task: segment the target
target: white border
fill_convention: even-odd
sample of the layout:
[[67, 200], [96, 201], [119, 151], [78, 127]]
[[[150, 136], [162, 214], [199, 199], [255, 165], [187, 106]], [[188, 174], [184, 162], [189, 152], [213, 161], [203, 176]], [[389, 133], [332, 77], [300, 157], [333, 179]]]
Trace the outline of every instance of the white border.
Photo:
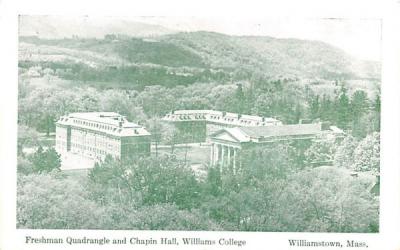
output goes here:
[[[400, 186], [400, 40], [399, 36], [400, 24], [400, 2], [395, 0], [391, 1], [341, 0], [324, 1], [320, 0], [243, 1], [215, 0], [192, 1], [186, 0], [150, 0], [134, 1], [124, 0], [102, 1], [66, 0], [20, 0], [16, 2], [12, 0], [0, 0], [0, 82], [1, 86], [0, 97], [0, 165], [2, 169], [0, 176], [0, 250], [17, 249], [98, 249], [98, 247], [84, 247], [31, 245], [27, 246], [23, 244], [25, 235], [41, 235], [64, 236], [68, 235], [85, 236], [131, 237], [135, 235], [148, 236], [155, 238], [162, 235], [189, 236], [197, 237], [201, 235], [207, 238], [233, 237], [247, 239], [247, 246], [242, 249], [297, 249], [288, 247], [287, 239], [291, 237], [312, 240], [330, 240], [363, 239], [367, 241], [370, 249], [400, 249]], [[331, 234], [309, 233], [272, 233], [188, 232], [108, 231], [19, 230], [15, 230], [16, 158], [17, 83], [17, 14], [83, 15], [104, 16], [221, 16], [229, 17], [238, 16], [280, 17], [320, 18], [383, 18], [383, 60], [381, 157], [381, 214], [379, 234]], [[123, 247], [114, 247], [111, 249], [151, 249], [153, 248], [127, 245]], [[191, 247], [195, 249], [213, 249], [205, 247]], [[158, 249], [166, 248], [158, 246]]]

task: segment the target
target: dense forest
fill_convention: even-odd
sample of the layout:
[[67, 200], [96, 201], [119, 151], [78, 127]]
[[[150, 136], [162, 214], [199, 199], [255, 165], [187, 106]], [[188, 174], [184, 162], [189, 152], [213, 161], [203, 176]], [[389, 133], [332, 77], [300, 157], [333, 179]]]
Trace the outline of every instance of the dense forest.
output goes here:
[[[102, 39], [41, 39], [34, 37], [21, 38], [19, 69], [18, 156], [18, 179], [17, 228], [198, 230], [324, 232], [379, 232], [379, 194], [370, 191], [379, 173], [380, 129], [380, 103], [379, 78], [374, 70], [364, 70], [379, 67], [372, 63], [364, 63], [362, 67], [341, 51], [319, 42], [250, 37], [234, 37], [208, 32], [196, 32], [159, 36], [150, 40], [109, 35]], [[347, 136], [341, 141], [312, 141], [306, 146], [299, 147], [290, 142], [249, 149], [241, 154], [242, 169], [236, 174], [221, 172], [216, 167], [207, 165], [205, 175], [200, 177], [174, 151], [124, 162], [108, 157], [90, 170], [74, 172], [61, 171], [60, 155], [53, 149], [55, 124], [59, 116], [73, 112], [114, 111], [147, 128], [153, 135], [153, 143], [173, 146], [178, 133], [163, 125], [159, 119], [166, 114], [177, 109], [209, 109], [278, 118], [285, 124], [324, 121], [343, 129]], [[314, 166], [312, 162], [332, 162], [327, 166]], [[56, 59], [55, 54], [64, 56]]]

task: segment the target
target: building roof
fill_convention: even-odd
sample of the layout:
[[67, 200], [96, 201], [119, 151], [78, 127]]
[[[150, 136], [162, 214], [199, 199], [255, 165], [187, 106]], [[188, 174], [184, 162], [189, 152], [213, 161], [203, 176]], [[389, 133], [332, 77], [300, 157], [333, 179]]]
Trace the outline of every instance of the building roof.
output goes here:
[[179, 122], [180, 121], [203, 121], [222, 124], [237, 126], [262, 126], [277, 125], [282, 124], [279, 120], [269, 117], [264, 117], [252, 115], [244, 115], [236, 113], [225, 112], [212, 110], [178, 110], [164, 116], [163, 119], [165, 121]]
[[321, 132], [321, 123], [312, 123], [310, 124], [302, 124], [280, 125], [276, 126], [258, 127], [245, 127], [239, 128], [242, 132], [252, 138], [271, 137], [283, 136], [306, 135], [316, 134]]
[[222, 129], [212, 134], [210, 138], [216, 139], [220, 139], [225, 140], [225, 138], [228, 138], [227, 135], [223, 135], [224, 133], [229, 135], [230, 138], [235, 141], [240, 143], [252, 141], [257, 142], [262, 142], [263, 140], [285, 138], [285, 137], [314, 136], [321, 135], [325, 133], [330, 134], [343, 134], [343, 131], [337, 128], [332, 126], [324, 130], [322, 128], [322, 123], [313, 123], [311, 124], [295, 124], [287, 125], [265, 126], [242, 127], [226, 128]]
[[150, 135], [150, 133], [143, 127], [137, 124], [127, 121], [126, 117], [114, 112], [86, 112], [82, 113], [71, 113], [65, 116], [60, 117], [56, 124], [67, 125], [83, 128], [106, 133], [112, 135], [122, 137], [137, 136], [141, 136]]
[[239, 127], [235, 127], [233, 128], [226, 128], [225, 131], [226, 131], [232, 136], [236, 139], [241, 142], [245, 142], [250, 141], [250, 137], [244, 133], [243, 132]]

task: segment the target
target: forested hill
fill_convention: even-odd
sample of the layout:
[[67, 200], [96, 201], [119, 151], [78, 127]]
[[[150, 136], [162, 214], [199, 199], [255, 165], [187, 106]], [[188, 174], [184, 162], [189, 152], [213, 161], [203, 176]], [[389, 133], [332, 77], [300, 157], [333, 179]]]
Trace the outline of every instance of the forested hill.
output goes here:
[[[243, 79], [247, 78], [255, 73], [275, 78], [325, 79], [329, 80], [346, 79], [380, 79], [380, 63], [361, 61], [351, 57], [342, 50], [322, 42], [293, 39], [280, 39], [269, 37], [243, 36], [231, 36], [218, 33], [198, 31], [200, 32], [184, 32], [157, 36], [149, 38], [138, 38], [116, 35], [108, 35], [101, 39], [92, 38], [56, 39], [43, 39], [36, 37], [20, 37], [20, 61], [23, 68], [26, 63], [47, 61], [47, 68], [49, 62], [86, 64], [98, 70], [106, 66], [112, 66], [114, 70], [120, 70], [119, 74], [129, 74], [124, 78], [119, 78], [118, 81], [125, 81], [136, 77], [130, 73], [148, 71], [142, 77], [136, 80], [140, 82], [148, 77], [153, 81], [146, 84], [164, 84], [170, 81], [171, 74], [178, 79], [171, 81], [172, 85], [188, 84], [198, 81], [222, 79], [224, 81]], [[87, 73], [86, 78], [81, 80], [98, 81], [99, 79], [91, 79], [90, 75], [101, 76], [101, 72]], [[113, 73], [107, 71], [108, 76]], [[152, 71], [157, 67], [157, 72]]]
[[296, 39], [279, 39], [270, 37], [250, 36], [230, 36], [212, 32], [191, 32], [189, 33], [181, 33], [163, 36], [159, 40], [165, 42], [178, 45], [202, 57], [202, 60], [213, 67], [238, 68], [244, 68], [250, 71], [255, 70], [260, 70], [272, 76], [282, 77], [317, 78], [329, 79], [336, 78], [354, 79], [355, 78], [379, 78], [379, 73], [380, 67], [378, 63], [361, 61], [351, 57], [342, 50], [322, 42]]

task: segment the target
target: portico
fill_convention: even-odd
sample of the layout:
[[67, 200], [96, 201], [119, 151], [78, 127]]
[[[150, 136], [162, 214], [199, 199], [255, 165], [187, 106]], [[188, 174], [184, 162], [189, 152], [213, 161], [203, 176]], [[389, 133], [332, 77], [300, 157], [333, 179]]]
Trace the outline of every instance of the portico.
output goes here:
[[231, 172], [235, 174], [239, 168], [240, 162], [239, 157], [239, 153], [242, 147], [242, 143], [249, 141], [249, 138], [243, 137], [243, 133], [242, 133], [236, 128], [228, 128], [219, 131], [213, 134], [211, 140], [210, 161], [211, 165], [219, 166], [221, 171], [227, 171]]
[[240, 146], [234, 145], [225, 144], [221, 143], [213, 142], [211, 148], [210, 153], [211, 151], [210, 160], [211, 164], [213, 165], [217, 165], [219, 166], [221, 171], [229, 170], [230, 171], [234, 173], [236, 173], [238, 161], [238, 156], [240, 148]]
[[326, 140], [330, 138], [343, 138], [344, 134], [343, 131], [333, 126], [327, 127], [323, 127], [321, 123], [314, 123], [310, 124], [302, 124], [284, 125], [264, 127], [235, 127], [222, 129], [212, 134], [210, 139], [211, 143], [210, 158], [210, 165], [219, 166], [221, 172], [230, 172], [235, 174], [240, 168], [240, 152], [242, 149], [252, 147], [252, 145], [258, 145], [284, 141], [309, 140], [317, 139], [322, 140]]

